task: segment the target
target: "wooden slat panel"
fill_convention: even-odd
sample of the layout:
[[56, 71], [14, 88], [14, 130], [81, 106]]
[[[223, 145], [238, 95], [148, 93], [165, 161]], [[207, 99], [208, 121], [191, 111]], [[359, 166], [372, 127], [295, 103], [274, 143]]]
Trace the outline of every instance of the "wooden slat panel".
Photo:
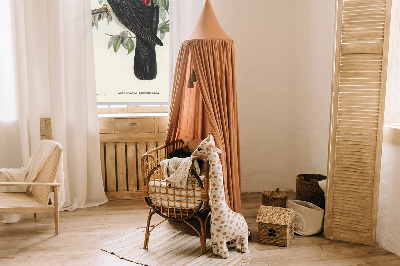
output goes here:
[[103, 184], [103, 186], [106, 190], [106, 181], [105, 164], [105, 155], [104, 148], [105, 150], [105, 145], [104, 143], [100, 143], [100, 153], [101, 169]]
[[119, 191], [117, 192], [106, 192], [106, 197], [107, 195], [108, 200], [112, 201], [113, 200], [120, 200], [137, 199], [142, 199], [143, 197], [142, 192], [140, 191], [125, 191], [119, 192]]
[[128, 190], [130, 191], [134, 191], [138, 190], [138, 184], [137, 180], [138, 176], [137, 171], [137, 163], [138, 163], [136, 155], [136, 143], [127, 143], [127, 157], [128, 177]]
[[41, 140], [45, 139], [52, 140], [53, 140], [52, 129], [51, 118], [40, 118], [40, 128]]
[[103, 142], [138, 142], [155, 141], [155, 142], [159, 141], [163, 141], [165, 138], [165, 133], [139, 133], [131, 134], [125, 133], [127, 134], [101, 134], [100, 137], [100, 141]]
[[375, 241], [377, 201], [379, 182], [380, 162], [385, 91], [387, 59], [388, 29], [390, 18], [390, 7], [391, 1], [377, 0], [337, 0], [336, 42], [334, 78], [334, 84], [332, 98], [327, 200], [325, 234], [327, 238], [364, 244], [373, 245]]
[[381, 54], [382, 52], [383, 46], [383, 42], [378, 42], [364, 43], [358, 42], [360, 43], [356, 43], [352, 42], [354, 43], [346, 43], [342, 44], [342, 53], [345, 54], [352, 54], [357, 53], [364, 54], [370, 54], [374, 53], [377, 54]]
[[44, 138], [45, 140], [45, 136], [46, 120], [44, 118], [41, 118], [40, 121], [40, 131], [42, 141]]
[[147, 145], [147, 151], [151, 150], [155, 148], [156, 148], [156, 142], [149, 142]]
[[[158, 161], [161, 161], [167, 158], [165, 153], [165, 149], [162, 149], [158, 151], [157, 154]], [[161, 142], [157, 142], [157, 147], [159, 147], [165, 145], [165, 142], [163, 141], [159, 141]]]
[[[128, 198], [141, 190], [140, 184], [141, 174], [141, 157], [148, 149], [152, 149], [164, 144], [165, 137], [165, 133], [157, 133], [159, 130], [159, 121], [167, 121], [167, 117], [156, 116], [152, 117], [136, 118], [107, 117], [102, 119], [103, 127], [102, 134], [100, 134], [100, 139], [103, 150], [101, 155], [102, 173], [107, 193], [108, 199], [117, 199], [120, 192], [120, 199], [124, 199]], [[134, 133], [130, 132], [130, 124], [140, 121], [137, 126], [138, 132]], [[159, 154], [155, 154], [157, 161], [160, 156], [166, 156]], [[116, 120], [116, 129], [114, 132], [114, 122]], [[142, 121], [147, 121], [144, 127]], [[150, 133], [142, 132], [143, 131], [151, 131]]]
[[127, 191], [127, 178], [126, 167], [127, 169], [126, 160], [125, 147], [125, 143], [121, 142], [116, 144], [116, 149], [117, 155], [116, 159], [117, 165], [117, 173], [118, 179], [117, 177], [118, 183], [118, 191]]
[[115, 143], [109, 142], [111, 143], [106, 143], [106, 164], [107, 184], [107, 191], [110, 192], [116, 191], [117, 187], [116, 183], [116, 179], [115, 156]]
[[141, 185], [142, 171], [141, 160], [142, 156], [146, 153], [146, 144], [142, 142], [139, 142], [137, 146], [137, 152], [138, 170], [138, 184], [140, 191], [141, 189]]

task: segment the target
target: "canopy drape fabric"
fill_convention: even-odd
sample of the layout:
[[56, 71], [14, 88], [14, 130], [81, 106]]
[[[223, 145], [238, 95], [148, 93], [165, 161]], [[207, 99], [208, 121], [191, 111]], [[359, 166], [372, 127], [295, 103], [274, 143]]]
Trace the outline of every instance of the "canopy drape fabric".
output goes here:
[[[234, 42], [230, 39], [195, 39], [182, 42], [175, 69], [175, 73], [170, 108], [169, 125], [166, 138], [166, 144], [178, 139], [190, 138], [195, 139], [204, 139], [210, 131], [215, 139], [217, 147], [222, 150], [221, 160], [223, 169], [226, 200], [231, 209], [237, 212], [241, 212], [241, 194], [239, 132], [238, 124], [237, 101], [235, 78], [235, 61]], [[197, 80], [194, 84], [194, 88], [187, 88], [188, 77], [194, 68]]]
[[80, 208], [99, 205], [107, 202], [102, 181], [100, 163], [100, 149], [94, 69], [91, 9], [90, 0], [8, 0], [7, 5], [11, 15], [8, 26], [13, 40], [9, 50], [15, 56], [6, 58], [9, 68], [14, 69], [13, 76], [5, 77], [0, 75], [1, 79], [15, 79], [4, 91], [2, 87], [0, 96], [7, 94], [13, 95], [9, 104], [14, 112], [2, 113], [0, 117], [2, 136], [15, 136], [6, 142], [0, 142], [1, 158], [9, 152], [16, 155], [10, 160], [0, 160], [0, 167], [21, 167], [27, 165], [30, 154], [40, 141], [40, 117], [52, 117], [53, 139], [63, 146], [63, 163], [65, 178], [65, 199], [64, 210], [73, 210]]

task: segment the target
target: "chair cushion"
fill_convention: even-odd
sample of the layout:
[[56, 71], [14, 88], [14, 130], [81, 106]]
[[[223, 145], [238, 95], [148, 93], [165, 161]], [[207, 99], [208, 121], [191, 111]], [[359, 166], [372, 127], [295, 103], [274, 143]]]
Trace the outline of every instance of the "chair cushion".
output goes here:
[[27, 193], [9, 192], [3, 192], [5, 193], [0, 193], [0, 208], [3, 207], [34, 207], [43, 206], [43, 205], [37, 202], [26, 194]]

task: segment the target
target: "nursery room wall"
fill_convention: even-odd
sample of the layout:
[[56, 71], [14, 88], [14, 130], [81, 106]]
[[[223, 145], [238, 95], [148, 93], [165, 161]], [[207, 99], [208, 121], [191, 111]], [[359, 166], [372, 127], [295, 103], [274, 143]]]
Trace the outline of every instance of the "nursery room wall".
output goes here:
[[326, 174], [328, 146], [330, 109], [330, 98], [333, 54], [335, 5], [335, 0], [324, 1], [312, 0], [302, 1], [288, 0], [282, 1], [262, 0], [250, 2], [221, 0], [212, 2], [216, 14], [223, 28], [235, 40], [236, 58], [236, 75], [238, 99], [241, 150], [242, 192], [252, 192], [273, 189], [277, 187], [284, 189], [295, 189], [295, 175], [302, 173], [315, 173]]

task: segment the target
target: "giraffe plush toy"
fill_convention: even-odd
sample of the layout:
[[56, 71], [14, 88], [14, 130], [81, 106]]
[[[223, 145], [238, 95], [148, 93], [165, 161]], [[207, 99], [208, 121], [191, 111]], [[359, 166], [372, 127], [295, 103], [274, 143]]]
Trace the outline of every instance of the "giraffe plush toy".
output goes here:
[[242, 252], [247, 252], [248, 248], [248, 226], [243, 216], [242, 215], [231, 210], [226, 203], [225, 198], [223, 179], [222, 165], [218, 155], [222, 151], [215, 146], [215, 142], [210, 132], [208, 137], [202, 141], [198, 148], [194, 151], [193, 156], [202, 156], [208, 159], [210, 167], [210, 191], [211, 213], [211, 235], [213, 254], [221, 256], [226, 259], [229, 255], [227, 243], [231, 241], [237, 244]]

